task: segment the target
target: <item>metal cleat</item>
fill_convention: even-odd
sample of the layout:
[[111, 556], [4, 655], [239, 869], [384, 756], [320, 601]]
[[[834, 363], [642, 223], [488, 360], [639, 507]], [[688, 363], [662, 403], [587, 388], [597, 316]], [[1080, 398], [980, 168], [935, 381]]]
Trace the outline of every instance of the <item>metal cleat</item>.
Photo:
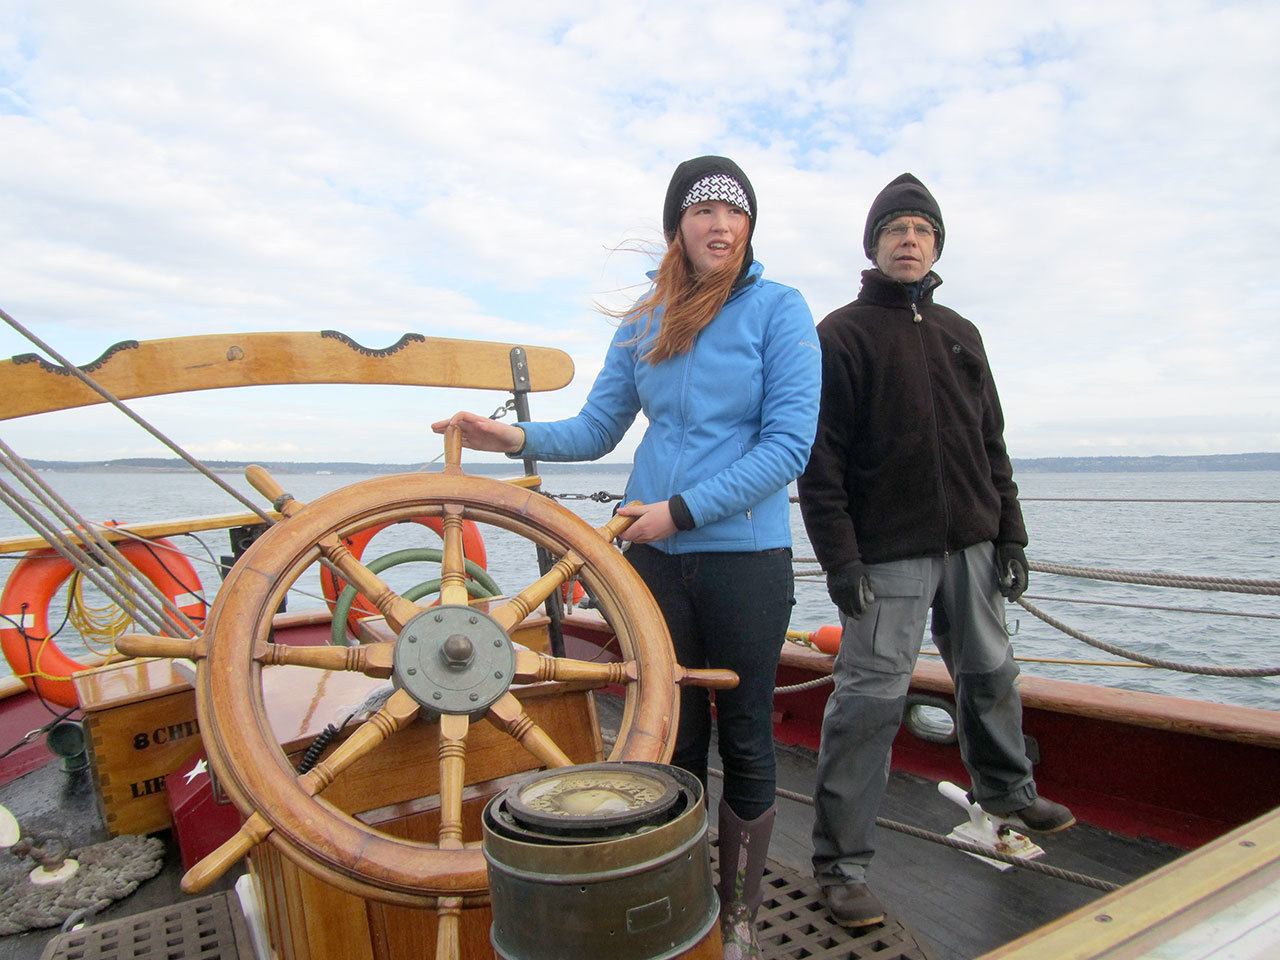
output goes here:
[[[1022, 833], [1017, 832], [1010, 824], [986, 812], [976, 803], [971, 801], [967, 792], [958, 786], [947, 781], [941, 781], [938, 785], [939, 792], [964, 810], [970, 819], [958, 825], [948, 834], [949, 838], [961, 840], [976, 844], [1005, 855], [1031, 859], [1043, 856], [1043, 849]], [[1013, 865], [966, 851], [962, 851], [1002, 871], [1010, 870]]]

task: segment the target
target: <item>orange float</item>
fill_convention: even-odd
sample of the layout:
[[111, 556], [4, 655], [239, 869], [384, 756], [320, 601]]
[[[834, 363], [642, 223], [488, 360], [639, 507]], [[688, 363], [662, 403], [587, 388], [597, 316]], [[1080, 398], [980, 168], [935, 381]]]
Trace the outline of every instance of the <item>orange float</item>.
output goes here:
[[[0, 646], [15, 675], [45, 700], [67, 707], [78, 707], [78, 700], [70, 676], [86, 667], [60, 650], [49, 634], [49, 610], [53, 596], [74, 571], [73, 565], [50, 547], [28, 552], [18, 563], [8, 577], [0, 600]], [[205, 618], [206, 606], [199, 592], [203, 586], [192, 564], [168, 540], [158, 539], [150, 542], [132, 541], [117, 543], [116, 547], [127, 561], [162, 592], [189, 618], [198, 623]]]
[[[378, 533], [397, 522], [412, 522], [428, 527], [443, 539], [443, 522], [439, 515], [412, 517], [410, 521], [395, 521], [374, 525], [343, 538], [343, 542], [356, 559], [360, 559], [367, 545]], [[462, 529], [463, 553], [465, 558], [487, 570], [487, 554], [479, 527], [473, 520], [464, 519]], [[329, 568], [322, 566], [319, 573], [322, 592], [331, 611], [335, 608], [339, 596], [346, 587], [346, 582], [333, 574]], [[357, 595], [347, 616], [348, 626], [353, 633], [357, 632], [360, 619], [381, 615], [370, 601], [362, 595]]]
[[811, 645], [823, 653], [834, 655], [838, 653], [843, 630], [839, 625], [824, 625], [813, 631], [788, 631], [788, 639], [794, 640]]
[[[572, 603], [573, 607], [581, 604], [586, 595], [585, 589], [580, 581], [575, 578], [571, 581], [562, 584], [560, 588], [561, 599], [566, 604]], [[570, 601], [570, 587], [572, 583], [572, 601]]]

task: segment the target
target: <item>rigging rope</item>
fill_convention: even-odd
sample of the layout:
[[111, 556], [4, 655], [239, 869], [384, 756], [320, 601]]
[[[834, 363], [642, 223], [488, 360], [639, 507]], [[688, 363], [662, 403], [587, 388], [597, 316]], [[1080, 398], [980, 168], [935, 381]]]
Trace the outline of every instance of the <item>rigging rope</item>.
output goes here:
[[[124, 528], [111, 528], [114, 533], [122, 538], [146, 544], [153, 550], [173, 553], [192, 561], [216, 568], [220, 571], [224, 569], [222, 563], [214, 558], [208, 546], [194, 533], [183, 534], [193, 539], [203, 547], [205, 555], [183, 551], [172, 545], [151, 540]], [[321, 593], [315, 593], [296, 586], [296, 584], [290, 586], [286, 592], [318, 601], [323, 604], [328, 604], [328, 599]]]
[[1032, 571], [1058, 575], [1113, 582], [1250, 594], [1280, 596], [1280, 580], [1195, 576], [1060, 564], [1032, 561], [1028, 565]]
[[1140, 662], [1179, 672], [1202, 675], [1243, 678], [1248, 677], [1268, 677], [1280, 675], [1280, 665], [1255, 668], [1216, 667], [1182, 663], [1146, 655], [1096, 639], [1063, 623], [1032, 604], [1024, 598], [1019, 598], [1016, 602], [1033, 615], [1064, 633], [1097, 649]]
[[[1118, 889], [1120, 885], [1084, 874], [1032, 860], [1003, 853], [986, 846], [946, 836], [908, 824], [878, 816], [875, 822], [879, 827], [969, 853], [1010, 864], [1014, 866], [1106, 892]], [[816, 804], [814, 798], [804, 794], [779, 787], [775, 789], [777, 796], [812, 807]], [[708, 768], [708, 774], [722, 780], [724, 773], [714, 768]]]
[[159, 634], [168, 632], [161, 626], [164, 618], [157, 618], [147, 597], [126, 597], [112, 580], [103, 576], [93, 559], [78, 541], [74, 541], [30, 508], [7, 482], [0, 482], [0, 502], [4, 503], [81, 573], [95, 584], [102, 592], [110, 597], [123, 609], [128, 610], [139, 624]]
[[834, 683], [834, 672], [808, 681], [786, 686], [775, 687], [774, 692], [774, 696], [796, 693]]
[[[78, 537], [59, 531], [58, 545], [51, 544], [65, 558], [74, 563], [70, 555], [73, 551], [82, 561], [105, 565], [121, 583], [135, 581], [143, 585], [143, 593], [150, 595], [141, 601], [157, 616], [157, 622], [171, 624], [174, 629], [163, 631], [176, 636], [199, 633], [198, 628], [170, 597], [144, 577], [138, 576], [135, 569], [113, 544], [73, 508], [10, 447], [0, 439], [0, 462], [33, 493], [51, 515], [62, 523], [65, 529], [81, 531]], [[121, 606], [126, 610], [136, 609], [137, 602]], [[85, 538], [87, 534], [96, 548], [91, 551]], [[14, 497], [17, 493], [6, 483], [6, 490]], [[99, 577], [89, 577], [100, 587]]]
[[[877, 826], [913, 837], [1006, 863], [1014, 866], [1106, 892], [1118, 889], [1120, 885], [1084, 874], [1067, 870], [1036, 861], [1006, 854], [982, 845], [945, 836], [907, 824], [881, 817], [876, 817]], [[780, 787], [775, 787], [776, 796], [813, 807], [815, 802], [813, 797]], [[723, 780], [724, 772], [716, 768], [708, 767], [708, 776]], [[616, 743], [616, 737], [602, 735], [602, 744], [611, 749]]]
[[[1275, 614], [1229, 611], [1059, 597], [1022, 596], [1016, 602], [1034, 616], [1065, 634], [1099, 650], [1150, 666], [1190, 674], [1239, 678], [1271, 677], [1280, 675], [1280, 666], [1249, 668], [1206, 666], [1179, 662], [1147, 655], [1096, 639], [1063, 623], [1029, 602], [1033, 599], [1202, 614], [1279, 619]], [[1191, 589], [1280, 597], [1280, 580], [1195, 576], [1031, 561], [1028, 565], [1035, 572], [1103, 581], [1174, 588]], [[815, 581], [825, 576], [823, 572], [805, 569], [794, 574], [796, 580]], [[799, 557], [795, 563], [817, 563], [816, 558]], [[784, 692], [795, 692], [789, 688], [778, 688]]]
[[1264, 619], [1280, 619], [1280, 614], [1226, 610], [1219, 609], [1138, 603], [1108, 600], [1096, 600], [1059, 596], [1049, 596], [1025, 594], [1027, 600], [1036, 600], [1089, 605], [1137, 609], [1156, 611], [1187, 613], [1206, 615]]
[[237, 490], [130, 408], [94, 379], [68, 360], [2, 309], [0, 309], [0, 317], [15, 330], [58, 362], [67, 373], [71, 374], [170, 449], [200, 473], [270, 525], [272, 518], [255, 503]]

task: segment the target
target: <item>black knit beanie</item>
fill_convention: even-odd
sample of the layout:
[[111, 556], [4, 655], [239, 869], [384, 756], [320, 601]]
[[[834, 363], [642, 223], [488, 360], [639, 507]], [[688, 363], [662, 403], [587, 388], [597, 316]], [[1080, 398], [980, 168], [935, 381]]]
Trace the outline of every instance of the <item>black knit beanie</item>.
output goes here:
[[676, 235], [685, 206], [684, 200], [693, 186], [706, 178], [718, 175], [730, 177], [742, 190], [748, 202], [749, 228], [743, 264], [743, 273], [748, 269], [754, 258], [751, 241], [757, 221], [758, 209], [753, 187], [743, 171], [733, 160], [719, 156], [703, 156], [682, 162], [675, 170], [667, 190], [663, 213], [663, 229], [667, 241], [671, 242]]
[[935, 254], [935, 259], [940, 258], [945, 237], [945, 230], [939, 205], [933, 196], [920, 180], [909, 173], [903, 173], [885, 186], [872, 203], [866, 222], [864, 236], [864, 250], [868, 258], [874, 262], [876, 241], [881, 228], [894, 218], [909, 215], [922, 216], [934, 226], [937, 235]]

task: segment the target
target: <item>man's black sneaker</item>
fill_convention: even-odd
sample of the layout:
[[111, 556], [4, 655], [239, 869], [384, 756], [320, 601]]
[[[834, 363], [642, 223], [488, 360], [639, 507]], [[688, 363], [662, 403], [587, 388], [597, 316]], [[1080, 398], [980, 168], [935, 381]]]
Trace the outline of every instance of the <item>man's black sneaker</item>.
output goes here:
[[863, 927], [882, 922], [885, 916], [884, 907], [865, 883], [825, 885], [821, 889], [823, 902], [836, 923], [844, 927]]

